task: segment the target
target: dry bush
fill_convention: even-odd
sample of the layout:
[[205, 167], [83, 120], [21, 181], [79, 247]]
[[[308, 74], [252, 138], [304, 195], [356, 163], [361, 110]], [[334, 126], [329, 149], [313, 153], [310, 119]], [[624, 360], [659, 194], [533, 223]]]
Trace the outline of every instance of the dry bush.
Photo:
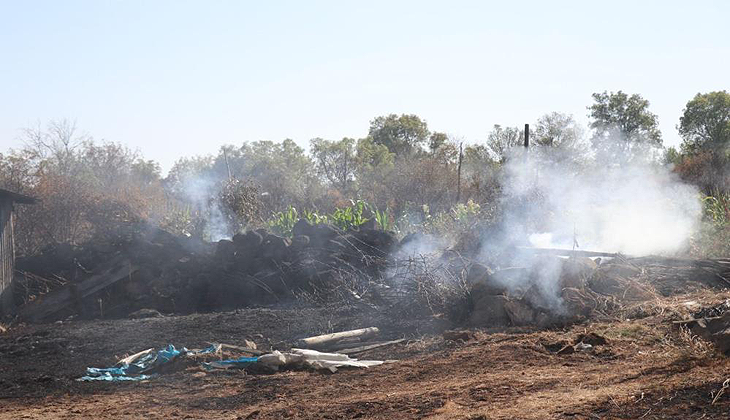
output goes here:
[[462, 321], [468, 316], [469, 306], [469, 288], [463, 271], [455, 271], [446, 261], [427, 255], [418, 255], [413, 257], [402, 259], [396, 262], [387, 279], [388, 283], [392, 288], [392, 309], [404, 315], [420, 315], [445, 316], [449, 319], [456, 322]]

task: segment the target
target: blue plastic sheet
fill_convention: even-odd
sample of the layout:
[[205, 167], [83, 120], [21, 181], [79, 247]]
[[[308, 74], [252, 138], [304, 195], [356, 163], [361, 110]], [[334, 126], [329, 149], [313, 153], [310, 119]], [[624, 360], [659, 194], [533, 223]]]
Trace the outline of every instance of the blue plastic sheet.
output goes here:
[[147, 373], [152, 373], [163, 364], [167, 364], [181, 355], [185, 355], [208, 354], [217, 352], [221, 346], [215, 344], [201, 350], [189, 350], [183, 347], [181, 350], [176, 349], [174, 345], [170, 344], [164, 348], [156, 351], [141, 352], [140, 356], [128, 362], [124, 361], [120, 362], [116, 366], [108, 368], [95, 368], [91, 367], [87, 368], [86, 376], [77, 379], [80, 381], [108, 381], [112, 382], [121, 381], [139, 381], [149, 379], [151, 376]]

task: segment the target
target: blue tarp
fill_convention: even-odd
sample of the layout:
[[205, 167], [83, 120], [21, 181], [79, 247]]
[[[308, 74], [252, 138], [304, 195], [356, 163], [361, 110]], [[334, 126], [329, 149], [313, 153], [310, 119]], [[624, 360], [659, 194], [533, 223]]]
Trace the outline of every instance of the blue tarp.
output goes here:
[[215, 344], [203, 350], [189, 350], [183, 347], [181, 350], [177, 350], [171, 343], [163, 349], [156, 351], [151, 350], [138, 353], [132, 360], [124, 359], [114, 367], [106, 368], [96, 368], [88, 367], [86, 376], [77, 379], [80, 381], [138, 381], [151, 378], [145, 373], [153, 373], [158, 367], [171, 361], [181, 355], [193, 355], [214, 353], [220, 349], [220, 346]]

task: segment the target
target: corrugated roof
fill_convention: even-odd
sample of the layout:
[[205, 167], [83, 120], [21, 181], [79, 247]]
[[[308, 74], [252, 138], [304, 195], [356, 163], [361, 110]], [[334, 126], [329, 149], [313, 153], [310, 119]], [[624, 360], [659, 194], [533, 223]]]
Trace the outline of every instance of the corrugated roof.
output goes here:
[[32, 197], [10, 191], [4, 189], [0, 189], [0, 200], [8, 200], [19, 203], [24, 204], [35, 204], [39, 199]]

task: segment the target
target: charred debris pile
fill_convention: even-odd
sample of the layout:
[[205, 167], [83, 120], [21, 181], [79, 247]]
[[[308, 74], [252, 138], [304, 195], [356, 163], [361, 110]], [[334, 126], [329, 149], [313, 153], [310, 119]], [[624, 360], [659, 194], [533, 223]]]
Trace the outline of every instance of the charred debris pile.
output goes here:
[[611, 314], [621, 307], [702, 288], [725, 288], [730, 286], [730, 260], [696, 260], [656, 257], [631, 258], [617, 254], [503, 247], [495, 252], [485, 252], [479, 241], [459, 241], [451, 249], [423, 250], [432, 238], [417, 233], [398, 240], [394, 234], [364, 225], [346, 232], [327, 224], [312, 225], [301, 219], [294, 227], [292, 239], [278, 236], [262, 229], [237, 234], [230, 240], [208, 243], [178, 236], [150, 226], [131, 226], [111, 236], [97, 237], [80, 246], [56, 245], [18, 261], [15, 293], [20, 319], [32, 322], [45, 322], [73, 317], [90, 318], [113, 318], [218, 311], [253, 306], [286, 304], [323, 305], [357, 305], [402, 316], [438, 316], [458, 325], [484, 327], [518, 325], [553, 326]]

